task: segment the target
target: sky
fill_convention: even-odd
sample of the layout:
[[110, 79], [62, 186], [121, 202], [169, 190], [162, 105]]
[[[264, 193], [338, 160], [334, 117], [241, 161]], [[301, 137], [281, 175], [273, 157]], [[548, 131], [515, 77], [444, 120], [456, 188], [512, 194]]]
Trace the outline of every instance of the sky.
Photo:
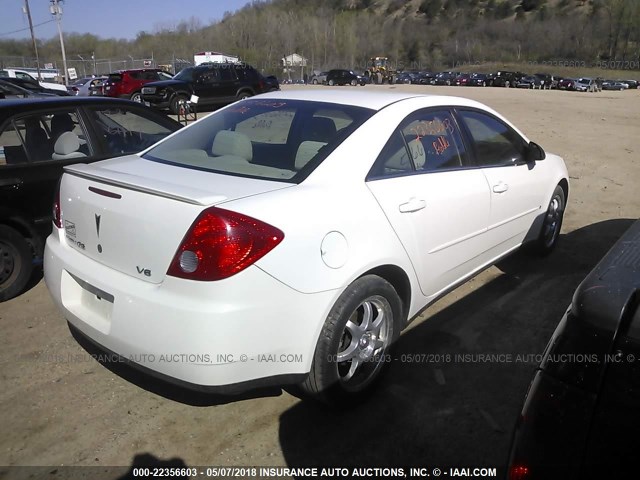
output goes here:
[[[247, 4], [250, 0], [66, 0], [61, 3], [63, 9], [62, 30], [66, 33], [91, 33], [102, 38], [117, 38], [134, 39], [139, 31], [153, 32], [158, 26], [165, 27], [176, 24], [182, 20], [188, 20], [192, 17], [197, 17], [204, 26], [215, 20], [220, 20], [226, 11], [235, 11]], [[19, 39], [30, 38], [28, 18], [23, 12], [24, 0], [0, 0], [0, 39]], [[57, 36], [57, 26], [49, 11], [50, 0], [29, 0], [29, 4], [36, 38], [44, 40]]]

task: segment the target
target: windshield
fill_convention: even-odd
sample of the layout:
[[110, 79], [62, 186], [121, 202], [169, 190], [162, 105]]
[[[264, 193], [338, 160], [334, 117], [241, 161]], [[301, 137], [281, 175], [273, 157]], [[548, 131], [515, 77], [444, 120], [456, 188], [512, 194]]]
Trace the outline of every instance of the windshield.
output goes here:
[[242, 100], [210, 115], [156, 146], [143, 155], [144, 159], [195, 169], [220, 173], [298, 183], [308, 176], [336, 147], [376, 111], [365, 108], [309, 101], [265, 99]]

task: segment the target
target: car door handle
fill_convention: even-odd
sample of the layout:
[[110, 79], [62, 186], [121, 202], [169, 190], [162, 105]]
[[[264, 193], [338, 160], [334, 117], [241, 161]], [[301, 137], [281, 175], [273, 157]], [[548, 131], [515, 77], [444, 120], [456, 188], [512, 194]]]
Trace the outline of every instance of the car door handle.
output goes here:
[[510, 187], [506, 184], [502, 182], [499, 183], [493, 186], [493, 192], [496, 193], [502, 193], [506, 192], [509, 188]]
[[17, 178], [9, 178], [5, 179], [0, 179], [0, 187], [11, 187], [18, 188], [23, 182], [21, 179]]
[[426, 207], [426, 201], [418, 199], [413, 198], [405, 203], [399, 205], [399, 211], [402, 213], [408, 213], [418, 211]]

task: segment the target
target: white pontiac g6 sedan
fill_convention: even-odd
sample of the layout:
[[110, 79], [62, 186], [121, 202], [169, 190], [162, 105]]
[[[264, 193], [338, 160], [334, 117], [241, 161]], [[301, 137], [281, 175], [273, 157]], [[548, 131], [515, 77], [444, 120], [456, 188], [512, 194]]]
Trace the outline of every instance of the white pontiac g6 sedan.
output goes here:
[[528, 242], [543, 254], [551, 252], [558, 238], [568, 194], [568, 174], [562, 158], [545, 152], [497, 112], [475, 101], [455, 97], [338, 90], [303, 90], [272, 93], [236, 102], [179, 131], [140, 154], [65, 168], [54, 207], [54, 229], [45, 246], [45, 280], [55, 301], [75, 332], [155, 375], [198, 389], [232, 393], [262, 385], [300, 384], [309, 395], [333, 404], [352, 402], [367, 393], [387, 361], [389, 347], [412, 318], [435, 299]]

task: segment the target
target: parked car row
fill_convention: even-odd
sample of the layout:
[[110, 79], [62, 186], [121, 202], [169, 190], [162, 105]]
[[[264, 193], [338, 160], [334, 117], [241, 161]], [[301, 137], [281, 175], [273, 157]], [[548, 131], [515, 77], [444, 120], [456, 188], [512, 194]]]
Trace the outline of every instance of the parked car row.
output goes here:
[[198, 103], [204, 105], [223, 105], [239, 99], [271, 91], [279, 90], [279, 82], [275, 76], [264, 76], [251, 66], [243, 63], [203, 63], [197, 66], [185, 68], [174, 77], [159, 69], [122, 70], [102, 77], [87, 77], [78, 80], [68, 87], [69, 94], [80, 96], [104, 96], [128, 99], [159, 109], [168, 109], [174, 114], [178, 113], [180, 102], [190, 100], [194, 94], [198, 99]]
[[397, 74], [395, 78], [396, 83], [409, 84], [452, 86], [512, 87], [517, 88], [540, 89], [557, 89], [587, 92], [595, 92], [603, 90], [623, 90], [640, 88], [638, 80], [605, 80], [601, 78], [580, 77], [576, 78], [564, 78], [544, 73], [526, 74], [522, 72], [500, 71], [493, 73], [464, 73], [456, 71], [446, 71], [435, 73], [420, 71], [404, 71]]

